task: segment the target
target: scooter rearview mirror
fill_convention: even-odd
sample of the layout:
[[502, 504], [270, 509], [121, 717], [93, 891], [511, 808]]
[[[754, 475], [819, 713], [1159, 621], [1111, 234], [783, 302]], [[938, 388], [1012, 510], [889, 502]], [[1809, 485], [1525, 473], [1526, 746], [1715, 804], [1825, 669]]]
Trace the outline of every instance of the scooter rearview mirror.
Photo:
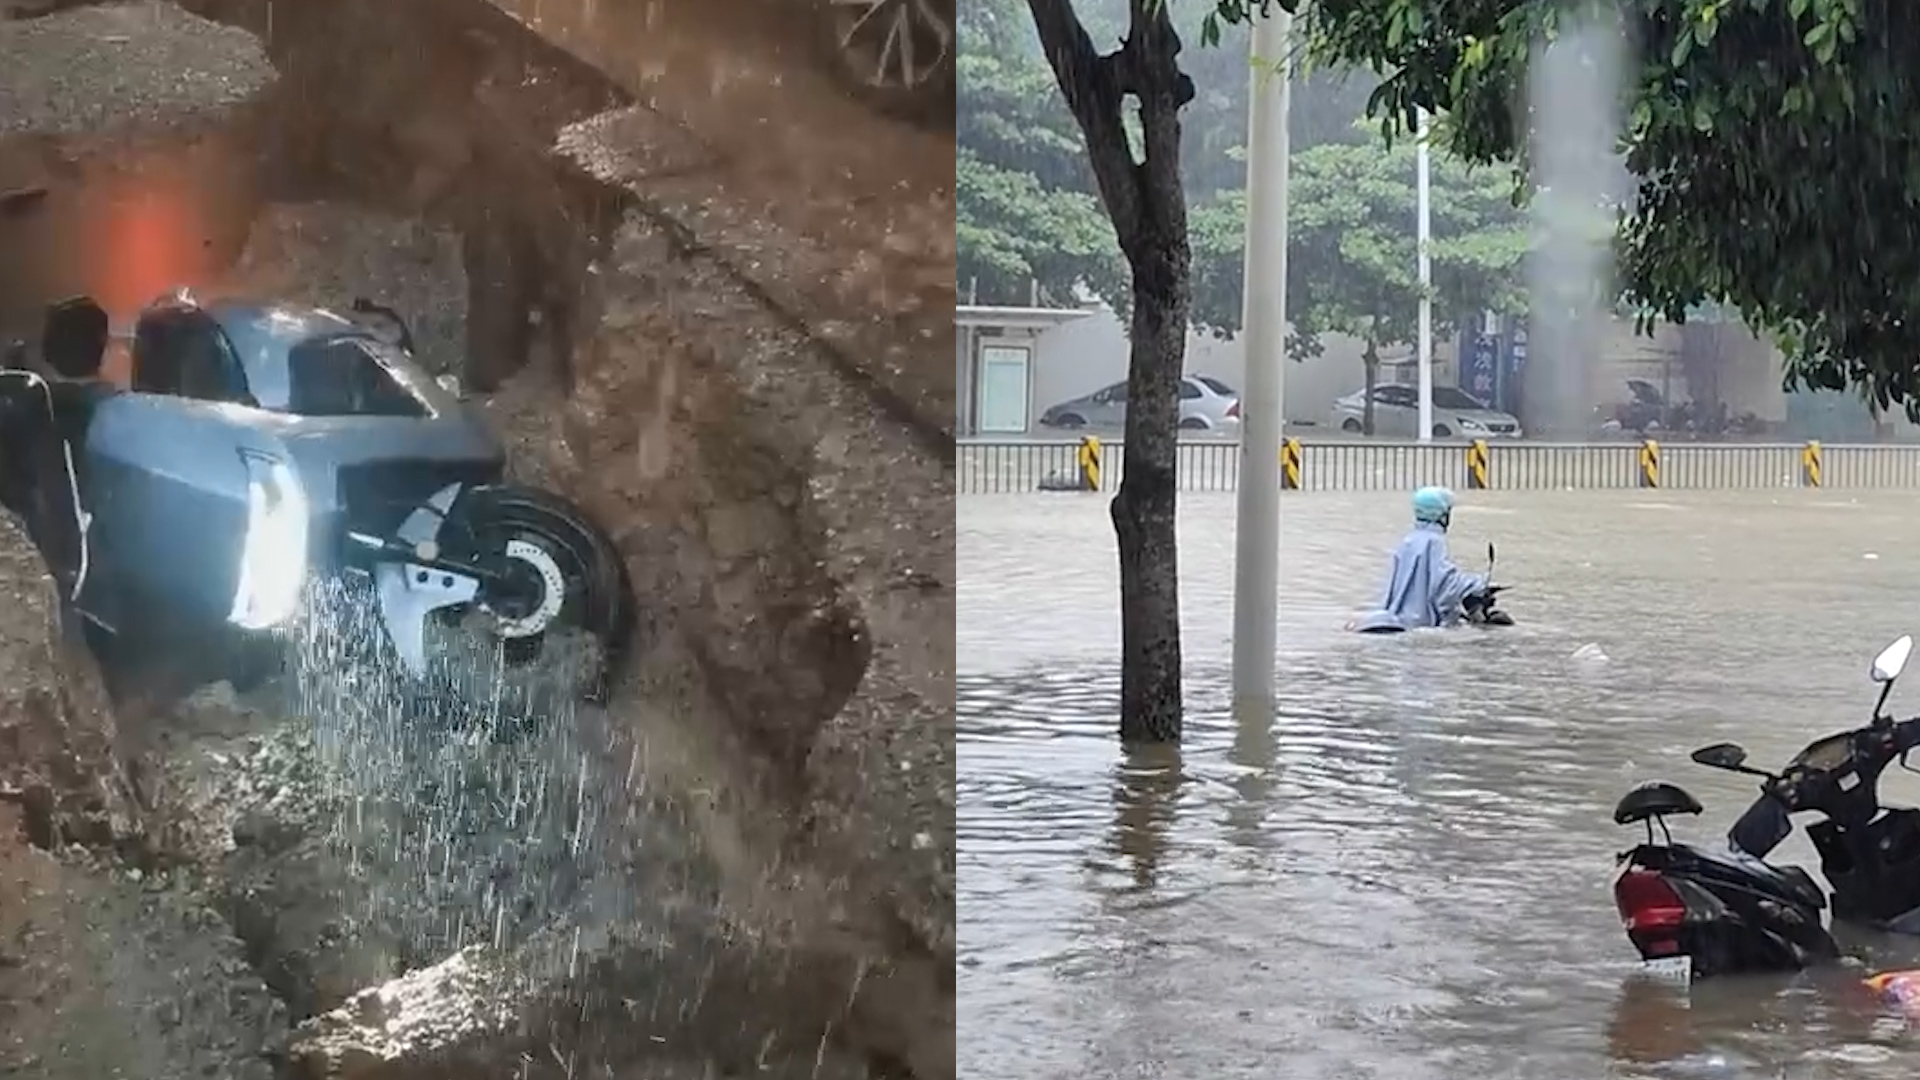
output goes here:
[[1880, 652], [1873, 661], [1869, 676], [1874, 682], [1891, 683], [1901, 674], [1912, 653], [1914, 642], [1912, 635], [1903, 635]]
[[1693, 751], [1690, 757], [1696, 763], [1723, 770], [1767, 777], [1772, 777], [1771, 773], [1746, 765], [1747, 753], [1741, 745], [1730, 743], [1721, 743], [1702, 747]]
[[1727, 769], [1739, 767], [1745, 762], [1747, 754], [1743, 747], [1730, 743], [1719, 743], [1699, 748], [1693, 751], [1690, 756], [1697, 763], [1713, 767]]

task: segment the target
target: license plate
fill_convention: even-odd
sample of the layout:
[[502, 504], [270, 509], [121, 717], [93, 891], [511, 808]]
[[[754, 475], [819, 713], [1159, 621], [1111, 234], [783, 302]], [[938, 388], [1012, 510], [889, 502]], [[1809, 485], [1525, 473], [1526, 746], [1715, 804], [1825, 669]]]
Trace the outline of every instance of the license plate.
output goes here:
[[1672, 983], [1684, 986], [1690, 983], [1692, 975], [1692, 961], [1689, 954], [1642, 961], [1641, 971], [1644, 976], [1658, 981]]

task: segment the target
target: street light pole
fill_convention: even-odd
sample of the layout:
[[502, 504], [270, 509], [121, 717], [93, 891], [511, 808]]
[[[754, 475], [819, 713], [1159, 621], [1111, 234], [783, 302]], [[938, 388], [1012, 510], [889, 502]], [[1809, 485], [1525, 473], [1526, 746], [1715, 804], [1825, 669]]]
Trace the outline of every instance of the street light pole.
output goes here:
[[1243, 314], [1245, 370], [1237, 499], [1234, 617], [1233, 678], [1236, 708], [1270, 712], [1274, 697], [1280, 492], [1279, 456], [1283, 431], [1283, 381], [1285, 360], [1291, 14], [1277, 4], [1252, 18]]
[[1417, 358], [1419, 403], [1418, 416], [1418, 442], [1430, 443], [1433, 437], [1432, 302], [1431, 296], [1432, 278], [1430, 251], [1431, 230], [1429, 125], [1427, 112], [1423, 109], [1417, 113], [1416, 149], [1417, 171], [1416, 190], [1417, 274], [1420, 291], [1418, 318]]

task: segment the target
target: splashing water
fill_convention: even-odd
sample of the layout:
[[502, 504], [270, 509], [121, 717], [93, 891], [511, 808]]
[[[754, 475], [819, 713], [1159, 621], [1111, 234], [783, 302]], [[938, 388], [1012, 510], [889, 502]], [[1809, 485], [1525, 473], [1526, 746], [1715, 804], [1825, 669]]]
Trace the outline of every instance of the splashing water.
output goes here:
[[590, 877], [605, 868], [615, 815], [608, 812], [612, 789], [600, 778], [614, 774], [599, 761], [607, 747], [600, 715], [567, 691], [594, 659], [590, 645], [548, 641], [533, 663], [511, 664], [501, 648], [460, 626], [443, 628], [429, 639], [437, 660], [429, 688], [405, 677], [392, 657], [368, 644], [381, 641], [377, 610], [364, 590], [336, 583], [317, 596], [292, 645], [288, 686], [292, 714], [310, 722], [329, 827], [326, 839], [363, 889], [366, 907], [356, 917], [387, 929], [407, 945], [409, 965], [432, 961], [476, 943], [499, 949], [518, 944], [563, 913], [578, 909]]

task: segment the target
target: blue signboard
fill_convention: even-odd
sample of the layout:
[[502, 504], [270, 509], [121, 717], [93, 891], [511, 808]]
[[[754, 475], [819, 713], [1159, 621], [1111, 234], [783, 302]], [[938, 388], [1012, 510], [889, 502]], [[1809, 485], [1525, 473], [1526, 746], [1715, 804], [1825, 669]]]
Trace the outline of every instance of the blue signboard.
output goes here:
[[1498, 362], [1498, 343], [1495, 335], [1469, 330], [1463, 336], [1459, 374], [1460, 389], [1481, 402], [1493, 405], [1497, 396]]
[[1528, 338], [1525, 326], [1515, 322], [1506, 336], [1496, 383], [1498, 389], [1495, 407], [1518, 416], [1520, 410], [1521, 387], [1528, 355]]

